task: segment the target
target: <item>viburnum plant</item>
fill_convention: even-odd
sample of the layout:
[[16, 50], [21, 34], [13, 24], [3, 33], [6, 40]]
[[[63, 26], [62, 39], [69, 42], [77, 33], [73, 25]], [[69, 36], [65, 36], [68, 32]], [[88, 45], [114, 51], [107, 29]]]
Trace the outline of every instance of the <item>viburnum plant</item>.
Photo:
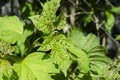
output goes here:
[[[29, 18], [33, 24], [27, 24], [26, 22], [19, 20], [19, 18], [15, 16], [10, 16], [0, 17], [0, 80], [98, 80], [96, 79], [103, 80], [113, 80], [120, 79], [120, 78], [117, 73], [113, 74], [120, 66], [112, 67], [111, 69], [112, 60], [106, 56], [107, 52], [107, 51], [104, 47], [100, 45], [99, 38], [93, 34], [88, 34], [86, 37], [84, 34], [80, 29], [76, 28], [72, 28], [65, 33], [62, 32], [62, 29], [65, 27], [66, 23], [66, 19], [62, 12], [59, 16], [55, 15], [57, 10], [60, 5], [60, 0], [51, 0], [46, 2], [43, 6], [43, 10], [41, 14], [39, 15], [30, 16]], [[113, 75], [117, 74], [115, 78], [115, 76]]]

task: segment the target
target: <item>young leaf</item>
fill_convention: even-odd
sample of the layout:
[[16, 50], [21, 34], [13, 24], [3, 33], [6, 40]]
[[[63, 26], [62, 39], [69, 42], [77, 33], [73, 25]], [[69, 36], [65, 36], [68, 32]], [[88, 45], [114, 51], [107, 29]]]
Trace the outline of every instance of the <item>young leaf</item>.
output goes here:
[[20, 80], [54, 80], [51, 78], [51, 74], [53, 74], [57, 72], [58, 72], [55, 68], [50, 59], [47, 59], [43, 60], [44, 53], [36, 52], [33, 53], [28, 55], [23, 61], [19, 63], [15, 63], [13, 66], [14, 69], [18, 75], [19, 79]]
[[55, 26], [57, 30], [60, 30], [64, 28], [66, 23], [66, 19], [64, 15], [61, 13], [58, 17], [57, 15], [56, 21], [55, 19], [54, 26]]
[[55, 41], [60, 43], [64, 48], [67, 48], [73, 45], [69, 39], [67, 39], [65, 35], [61, 34], [57, 35], [56, 34]]
[[30, 17], [30, 18], [35, 26], [35, 27], [41, 31], [45, 34], [49, 34], [51, 32], [55, 29], [54, 23], [56, 19], [56, 16], [55, 16], [57, 9], [58, 8], [60, 4], [60, 0], [49, 0], [51, 1], [48, 0], [43, 6], [43, 10], [40, 16], [38, 15]]
[[64, 17], [62, 13], [58, 16], [56, 18], [56, 13], [57, 9], [60, 5], [60, 0], [49, 0], [51, 1], [48, 0], [43, 6], [43, 10], [41, 14], [42, 15], [37, 15], [30, 17], [29, 17], [37, 29], [41, 31], [45, 34], [55, 33], [53, 32], [56, 30], [60, 30], [64, 28], [62, 27], [64, 27], [66, 23], [66, 20], [65, 15]]
[[60, 5], [60, 0], [49, 0], [51, 1], [47, 0], [48, 1], [44, 4], [43, 9], [42, 15], [46, 18], [50, 19], [52, 23], [52, 21], [54, 21], [56, 16], [55, 15], [57, 10]]
[[49, 34], [51, 32], [53, 25], [52, 27], [52, 22], [47, 18], [41, 15], [37, 15], [29, 17], [30, 19], [38, 30], [42, 31], [44, 34]]
[[110, 33], [115, 21], [113, 14], [108, 11], [106, 11], [105, 14], [106, 17], [105, 26], [109, 33]]
[[50, 52], [51, 55], [50, 55], [53, 61], [53, 63], [57, 64], [59, 69], [60, 70], [64, 73], [65, 77], [67, 75], [67, 71], [71, 63], [71, 61], [69, 55], [67, 51], [67, 49], [70, 45], [70, 42], [69, 41], [64, 35], [60, 34], [58, 35], [53, 35], [55, 36], [51, 35], [53, 36], [47, 36], [49, 37], [45, 39], [42, 44], [38, 50], [39, 51], [47, 51], [51, 50], [51, 54]]
[[39, 48], [38, 51], [47, 51], [51, 50], [56, 42], [58, 42], [63, 46], [66, 48], [70, 45], [70, 42], [64, 35], [60, 34], [58, 35], [49, 35], [43, 42]]
[[54, 36], [50, 35], [43, 41], [43, 42], [41, 46], [39, 47], [38, 51], [50, 51], [48, 50], [52, 49], [54, 42], [55, 44]]
[[63, 46], [58, 42], [56, 42], [53, 47], [52, 50], [51, 54], [51, 58], [52, 58], [54, 63], [57, 64], [59, 69], [63, 72], [65, 76], [67, 75], [67, 71], [70, 66], [71, 62], [69, 54], [64, 46]]
[[6, 55], [11, 55], [14, 50], [16, 49], [7, 42], [3, 40], [0, 40], [0, 54], [1, 52], [0, 57], [4, 57]]

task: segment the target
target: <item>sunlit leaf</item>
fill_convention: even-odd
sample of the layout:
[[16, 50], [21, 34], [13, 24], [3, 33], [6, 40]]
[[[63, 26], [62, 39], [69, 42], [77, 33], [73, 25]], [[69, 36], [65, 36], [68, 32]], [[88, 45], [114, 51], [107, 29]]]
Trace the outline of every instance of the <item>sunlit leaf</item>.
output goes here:
[[66, 20], [65, 16], [61, 13], [58, 17], [57, 15], [56, 21], [54, 22], [54, 26], [55, 26], [57, 30], [60, 30], [64, 28], [66, 24]]
[[51, 54], [50, 52], [51, 56], [51, 57], [53, 61], [53, 63], [57, 64], [59, 69], [66, 75], [67, 73], [67, 71], [71, 63], [71, 61], [69, 55], [67, 51], [67, 49], [69, 45], [69, 41], [68, 40], [64, 35], [60, 34], [61, 35], [54, 36], [50, 36], [44, 40], [42, 44], [38, 50], [39, 51], [47, 51], [51, 50]]
[[51, 21], [45, 17], [41, 15], [37, 15], [29, 17], [37, 29], [41, 31], [45, 34], [49, 34], [51, 31], [53, 26]]
[[9, 42], [10, 43], [15, 43], [19, 38], [22, 34], [23, 32], [23, 23], [15, 16], [9, 16], [11, 17], [6, 16], [4, 17], [0, 17], [0, 38], [4, 40]]
[[[58, 42], [57, 41], [54, 45], [54, 46], [51, 53], [51, 58], [52, 58], [54, 63], [58, 65], [58, 67], [65, 75], [66, 76], [67, 75], [67, 71], [70, 66], [71, 62], [69, 54], [67, 51], [67, 49], [63, 46], [61, 46], [63, 45]], [[63, 60], [64, 60], [64, 61], [63, 62]]]
[[17, 18], [19, 17], [13, 16], [8, 16], [10, 17], [6, 16], [4, 17], [0, 17], [0, 30], [10, 30], [18, 33], [21, 34], [23, 33], [23, 23]]
[[43, 14], [42, 15], [47, 17], [45, 18], [47, 18], [53, 21], [52, 19], [55, 19], [56, 16], [55, 15], [57, 10], [60, 5], [60, 0], [52, 0], [48, 1], [44, 4], [43, 9]]
[[[36, 28], [41, 31], [45, 34], [49, 34], [50, 32], [54, 31], [56, 26], [54, 26], [54, 22], [56, 21], [56, 16], [55, 16], [57, 9], [58, 8], [60, 4], [60, 0], [49, 0], [51, 1], [47, 1], [43, 6], [43, 10], [41, 14], [42, 15], [37, 15], [30, 17], [29, 17], [32, 21]], [[61, 24], [63, 24], [62, 19], [61, 17], [61, 23], [59, 25], [58, 30], [61, 29]]]
[[1, 39], [8, 42], [9, 43], [13, 44], [17, 42], [20, 38], [21, 35], [15, 32], [8, 30], [4, 30], [0, 29], [0, 34], [1, 32], [0, 36], [0, 40]]
[[12, 52], [16, 49], [7, 42], [3, 40], [0, 40], [0, 57], [4, 57], [6, 55], [12, 55]]
[[50, 36], [52, 35], [49, 36], [44, 40], [42, 44], [39, 48], [38, 51], [50, 51], [48, 50], [52, 49], [54, 42], [55, 44], [54, 36]]
[[33, 53], [27, 56], [22, 62], [16, 63], [13, 65], [14, 70], [17, 72], [19, 79], [20, 80], [37, 80], [35, 79], [40, 80], [53, 80], [50, 76], [53, 74], [57, 72], [57, 71], [52, 63], [50, 59], [48, 59], [42, 60], [42, 59], [44, 55], [44, 53], [36, 52], [34, 53]]

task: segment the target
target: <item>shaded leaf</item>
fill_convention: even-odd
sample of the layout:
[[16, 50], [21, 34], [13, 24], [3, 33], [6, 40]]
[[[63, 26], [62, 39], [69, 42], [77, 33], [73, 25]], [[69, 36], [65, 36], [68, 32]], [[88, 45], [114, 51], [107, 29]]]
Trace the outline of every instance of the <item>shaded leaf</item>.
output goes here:
[[[104, 72], [103, 71], [106, 66], [108, 66], [108, 65], [112, 60], [106, 56], [107, 51], [105, 50], [106, 49], [101, 46], [98, 46], [88, 52], [88, 54], [90, 62], [90, 69], [96, 72], [98, 73], [96, 74], [102, 75]], [[106, 68], [106, 70], [107, 70], [107, 69]]]
[[[106, 55], [107, 51], [101, 46], [100, 46], [98, 37], [96, 37], [96, 36], [92, 34], [88, 34], [87, 36], [83, 36], [85, 35], [79, 30], [75, 28], [75, 29], [70, 30], [69, 34], [68, 32], [68, 37], [74, 44], [74, 45], [78, 47], [78, 49], [68, 49], [73, 53], [77, 53], [74, 55], [77, 55], [77, 57], [79, 56], [81, 57], [77, 59], [81, 59], [79, 60], [82, 64], [83, 65], [85, 66], [85, 62], [89, 67], [87, 68], [87, 65], [86, 68], [87, 69], [89, 68], [91, 72], [91, 69], [95, 74], [97, 71], [97, 74], [102, 75], [103, 73], [104, 67], [106, 67], [111, 61]], [[85, 52], [82, 54], [83, 50], [81, 53], [82, 56], [81, 56], [77, 54], [81, 54], [80, 53], [79, 49], [80, 50], [82, 49], [86, 51], [86, 56], [86, 58], [84, 53], [85, 53]], [[78, 50], [79, 52], [77, 52]], [[83, 61], [84, 63], [82, 63]]]
[[87, 24], [91, 22], [93, 17], [93, 14], [90, 14], [85, 18], [84, 25], [86, 28]]
[[68, 34], [68, 37], [74, 44], [75, 45], [80, 48], [88, 52], [89, 51], [93, 48], [99, 45], [99, 41], [98, 37], [97, 37], [93, 34], [89, 34], [86, 36], [84, 36], [83, 32], [77, 29], [78, 28], [73, 28], [73, 30], [72, 28]]
[[112, 7], [110, 10], [110, 11], [115, 13], [120, 14], [120, 6], [116, 6], [118, 7]]
[[29, 47], [31, 47], [29, 43], [29, 40], [27, 38], [33, 34], [34, 27], [33, 29], [30, 25], [30, 27], [27, 26], [24, 30], [23, 34], [21, 35], [19, 40], [17, 42], [17, 47], [19, 51], [16, 53], [20, 53], [22, 57], [24, 54], [25, 54]]
[[12, 67], [10, 63], [6, 60], [4, 60], [0, 59], [0, 80], [5, 80], [4, 77], [5, 77], [9, 80], [12, 74]]
[[80, 71], [86, 73], [89, 69], [89, 61], [87, 53], [86, 53], [82, 50], [74, 46], [72, 46], [67, 49], [72, 53], [77, 56], [76, 60], [77, 60]]
[[115, 21], [113, 14], [107, 11], [105, 13], [106, 18], [105, 25], [105, 26], [109, 33], [110, 33]]
[[116, 35], [118, 36], [114, 39], [116, 40], [120, 40], [120, 35]]

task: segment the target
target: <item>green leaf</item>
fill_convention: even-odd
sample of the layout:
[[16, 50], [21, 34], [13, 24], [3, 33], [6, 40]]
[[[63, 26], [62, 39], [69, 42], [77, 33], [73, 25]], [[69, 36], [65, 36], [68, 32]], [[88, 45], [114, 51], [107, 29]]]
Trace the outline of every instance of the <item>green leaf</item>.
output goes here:
[[111, 59], [106, 56], [107, 51], [105, 50], [106, 49], [101, 46], [98, 46], [94, 48], [88, 52], [88, 54], [90, 62], [90, 69], [96, 72], [100, 75], [101, 75], [105, 72], [101, 71], [104, 70], [105, 67], [108, 66], [108, 65], [111, 61]]
[[118, 36], [114, 39], [116, 40], [120, 40], [120, 35], [116, 35]]
[[[82, 31], [81, 31], [77, 28], [73, 28], [69, 30], [71, 31], [68, 32], [68, 36], [67, 36], [75, 45], [80, 44], [81, 46], [80, 42], [78, 44], [78, 41], [81, 41], [79, 40], [83, 41], [81, 39], [84, 38], [84, 35]], [[76, 36], [77, 36], [77, 37], [76, 38]]]
[[39, 48], [38, 51], [47, 51], [51, 50], [56, 42], [58, 42], [63, 46], [67, 48], [70, 44], [70, 41], [62, 34], [58, 34], [60, 35], [49, 35], [43, 42]]
[[15, 16], [9, 16], [11, 17], [6, 16], [4, 17], [0, 17], [0, 30], [1, 34], [0, 32], [0, 38], [8, 42], [14, 44], [18, 39], [19, 41], [19, 37], [22, 35], [23, 31], [23, 25], [21, 21]]
[[[99, 38], [97, 37], [93, 34], [89, 34], [88, 36], [83, 39], [84, 42], [83, 43], [85, 44], [79, 45], [79, 47], [82, 46], [81, 48], [87, 51], [91, 50], [93, 47], [94, 49], [94, 47], [99, 45]], [[82, 43], [82, 39], [81, 42]]]
[[110, 11], [115, 13], [120, 14], [120, 6], [116, 6], [118, 7], [112, 7], [110, 10]]
[[73, 42], [73, 44], [82, 49], [88, 52], [89, 51], [93, 48], [99, 45], [99, 41], [98, 37], [97, 37], [93, 34], [89, 34], [86, 36], [84, 36], [83, 32], [77, 29], [78, 28], [74, 28], [70, 30], [68, 34], [68, 38]]
[[[33, 4], [27, 1], [25, 3], [21, 11], [24, 16], [26, 14], [28, 17], [29, 15], [35, 15], [35, 12], [32, 5]], [[28, 12], [28, 11], [30, 11]], [[26, 13], [27, 13], [27, 14]]]
[[109, 33], [110, 33], [115, 21], [113, 14], [108, 11], [106, 11], [105, 14], [106, 17], [105, 26]]
[[72, 46], [67, 49], [76, 56], [77, 56], [76, 60], [78, 63], [78, 64], [80, 71], [86, 73], [89, 69], [89, 61], [87, 53], [86, 53], [82, 50], [74, 46]]
[[23, 61], [19, 63], [15, 63], [13, 66], [14, 69], [17, 73], [19, 77], [19, 80], [54, 80], [51, 78], [51, 74], [53, 74], [57, 72], [58, 72], [55, 68], [50, 59], [45, 59], [43, 60], [44, 53], [36, 52], [33, 53], [28, 55]]
[[30, 19], [38, 30], [42, 31], [44, 34], [49, 34], [51, 31], [53, 26], [51, 21], [47, 18], [41, 15], [37, 15], [29, 17]]
[[[80, 57], [79, 59], [81, 58], [83, 60], [79, 60], [80, 62], [82, 65], [88, 64], [86, 65], [90, 66], [90, 70], [94, 70], [92, 71], [99, 73], [97, 74], [101, 74], [103, 73], [102, 69], [103, 71], [104, 67], [108, 65], [111, 60], [107, 57], [106, 56], [107, 51], [101, 46], [100, 47], [99, 40], [96, 36], [92, 34], [88, 34], [87, 36], [84, 36], [83, 32], [82, 32], [76, 28], [74, 28], [70, 30], [68, 34], [68, 38], [74, 43], [74, 45], [78, 47], [78, 50], [75, 48], [71, 49], [69, 49], [72, 53], [76, 53], [75, 56], [76, 54], [78, 58], [80, 56]], [[81, 50], [81, 49], [85, 50], [87, 52], [86, 54], [86, 58], [84, 53], [83, 55], [81, 51], [81, 55], [83, 56], [78, 55], [78, 52], [80, 52], [79, 50]], [[88, 69], [87, 66], [86, 69]], [[88, 60], [87, 58], [88, 56]], [[88, 63], [89, 61], [89, 65]], [[85, 63], [82, 63], [83, 62]]]
[[51, 54], [50, 52], [51, 55], [50, 55], [53, 61], [53, 63], [57, 64], [59, 69], [60, 70], [64, 73], [65, 77], [67, 75], [67, 71], [71, 63], [71, 62], [67, 49], [70, 45], [70, 41], [62, 34], [58, 34], [58, 35], [47, 36], [49, 37], [45, 39], [42, 44], [38, 50], [39, 51], [47, 51], [51, 50]]
[[66, 19], [64, 15], [61, 13], [58, 17], [57, 15], [56, 21], [55, 19], [54, 26], [55, 26], [57, 30], [60, 30], [64, 28], [66, 23]]
[[87, 24], [91, 22], [93, 17], [93, 14], [90, 14], [85, 18], [84, 25], [86, 28]]
[[52, 58], [54, 63], [57, 64], [59, 69], [63, 72], [66, 77], [67, 75], [67, 71], [70, 66], [71, 62], [72, 63], [70, 59], [69, 52], [68, 54], [67, 49], [58, 42], [56, 42], [53, 47], [51, 53], [51, 58]]
[[53, 63], [57, 64], [59, 69], [65, 74], [65, 77], [67, 75], [67, 71], [71, 63], [71, 60], [68, 58], [70, 58], [68, 53], [67, 50], [67, 49], [70, 44], [69, 40], [62, 34], [57, 35], [47, 36], [49, 37], [45, 39], [42, 44], [38, 50], [39, 51], [47, 51], [51, 50], [51, 57], [53, 61]]
[[[43, 6], [43, 10], [41, 14], [42, 15], [37, 15], [30, 17], [29, 17], [32, 21], [36, 28], [41, 31], [45, 34], [50, 34], [48, 33], [53, 32], [53, 29], [54, 31], [56, 26], [54, 26], [54, 22], [56, 21], [56, 16], [55, 16], [57, 9], [58, 8], [60, 4], [60, 0], [49, 0], [51, 1], [47, 1]], [[62, 20], [58, 28], [59, 29], [61, 29], [61, 26]]]
[[50, 51], [48, 50], [52, 49], [54, 43], [55, 43], [54, 37], [55, 36], [51, 35], [47, 37], [43, 42], [39, 48], [38, 51]]
[[0, 57], [4, 57], [6, 55], [12, 55], [12, 53], [15, 49], [16, 48], [12, 46], [7, 42], [3, 40], [0, 40]]
[[55, 41], [60, 43], [64, 48], [69, 48], [70, 46], [74, 46], [73, 45], [69, 39], [67, 39], [65, 35], [61, 34], [57, 35], [56, 34]]
[[4, 30], [0, 29], [0, 34], [1, 32], [0, 36], [0, 40], [1, 39], [8, 42], [9, 43], [13, 44], [17, 42], [20, 38], [21, 35], [15, 32], [8, 30]]
[[22, 22], [17, 18], [19, 17], [13, 16], [8, 16], [10, 17], [6, 16], [4, 17], [0, 17], [0, 30], [10, 30], [18, 33], [21, 34], [23, 33], [23, 26]]
[[24, 54], [25, 54], [29, 47], [31, 47], [29, 43], [29, 40], [27, 38], [33, 34], [34, 27], [33, 29], [30, 25], [30, 27], [26, 26], [26, 28], [24, 30], [23, 35], [21, 35], [19, 40], [17, 42], [17, 47], [19, 51], [17, 52], [21, 54], [22, 57]]
[[52, 21], [54, 21], [56, 16], [55, 15], [57, 10], [60, 5], [60, 0], [49, 0], [51, 1], [46, 0], [48, 1], [44, 4], [43, 9], [42, 15], [47, 18], [51, 20]]
[[6, 79], [9, 80], [10, 80], [10, 78], [12, 74], [12, 67], [10, 63], [6, 60], [4, 60], [0, 59], [0, 80], [5, 80], [4, 77], [8, 78]]

